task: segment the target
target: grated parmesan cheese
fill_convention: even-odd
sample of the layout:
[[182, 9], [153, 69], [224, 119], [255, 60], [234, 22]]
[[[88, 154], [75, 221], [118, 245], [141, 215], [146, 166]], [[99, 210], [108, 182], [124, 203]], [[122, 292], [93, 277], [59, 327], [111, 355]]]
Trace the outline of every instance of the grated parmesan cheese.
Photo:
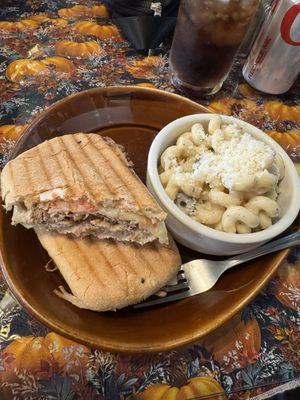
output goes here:
[[219, 129], [212, 136], [212, 143], [213, 149], [208, 150], [200, 154], [193, 166], [191, 174], [194, 178], [198, 179], [207, 183], [212, 187], [219, 185], [220, 181], [227, 189], [231, 190], [233, 181], [237, 177], [250, 177], [269, 168], [273, 162], [275, 157], [275, 153], [271, 147], [265, 143], [256, 139], [247, 132], [233, 135], [227, 135]]

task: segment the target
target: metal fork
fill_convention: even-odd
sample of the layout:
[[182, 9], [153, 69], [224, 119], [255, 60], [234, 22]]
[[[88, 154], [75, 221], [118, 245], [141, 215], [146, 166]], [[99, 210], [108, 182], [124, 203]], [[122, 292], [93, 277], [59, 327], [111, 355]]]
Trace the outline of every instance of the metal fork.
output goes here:
[[176, 284], [169, 284], [162, 288], [159, 295], [154, 295], [154, 298], [135, 305], [134, 308], [138, 309], [166, 303], [193, 296], [209, 290], [213, 287], [224, 272], [235, 266], [270, 253], [300, 244], [300, 231], [280, 238], [255, 249], [222, 261], [215, 261], [204, 259], [200, 259], [191, 261], [182, 265], [180, 270], [177, 275], [177, 280]]

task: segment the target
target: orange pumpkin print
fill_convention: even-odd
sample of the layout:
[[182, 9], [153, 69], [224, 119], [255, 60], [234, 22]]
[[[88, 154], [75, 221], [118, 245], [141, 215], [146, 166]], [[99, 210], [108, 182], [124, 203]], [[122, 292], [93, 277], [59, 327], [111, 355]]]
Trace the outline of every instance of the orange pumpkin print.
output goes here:
[[46, 23], [53, 24], [57, 26], [64, 26], [68, 25], [68, 21], [65, 20], [61, 18], [50, 18], [45, 15], [41, 14], [37, 14], [37, 15], [30, 16], [30, 20], [36, 21], [37, 23], [41, 24]]
[[246, 98], [242, 99], [235, 99], [231, 97], [227, 97], [219, 100], [215, 100], [209, 104], [209, 107], [213, 112], [227, 115], [231, 115], [235, 117], [245, 121], [256, 126], [260, 126], [268, 120], [265, 112], [262, 106], [255, 103], [255, 101]]
[[11, 33], [15, 32], [30, 32], [40, 27], [40, 25], [45, 23], [56, 26], [65, 26], [69, 23], [65, 20], [60, 18], [49, 18], [44, 15], [37, 15], [31, 16], [29, 18], [14, 22], [8, 21], [0, 21], [0, 32], [9, 32]]
[[129, 65], [126, 65], [126, 69], [130, 74], [136, 78], [143, 78], [148, 77], [155, 76], [155, 73], [154, 68], [164, 67], [165, 62], [163, 58], [158, 56], [150, 56], [142, 59], [143, 60], [138, 60]]
[[260, 99], [264, 94], [253, 88], [250, 85], [246, 83], [243, 83], [238, 86], [238, 88], [239, 92], [245, 97], [251, 99]]
[[155, 88], [155, 85], [153, 83], [147, 82], [140, 82], [142, 83], [138, 83], [134, 86], [142, 87], [151, 88]]
[[231, 99], [219, 99], [221, 100], [216, 100], [210, 103], [209, 106], [209, 110], [210, 108], [212, 112], [221, 114], [230, 115], [231, 115], [231, 108], [232, 106], [235, 102], [235, 100]]
[[296, 122], [300, 125], [300, 105], [291, 106], [287, 105], [280, 101], [276, 100], [272, 101], [269, 101], [264, 104], [264, 108], [267, 112], [272, 120], [277, 121], [275, 120], [285, 121], [283, 120], [288, 120]]
[[119, 32], [117, 27], [114, 25], [100, 25], [93, 22], [87, 21], [83, 21], [76, 23], [74, 26], [74, 30], [76, 33], [96, 36], [97, 38], [102, 39], [108, 39], [119, 36]]
[[39, 61], [35, 60], [25, 59], [19, 59], [10, 63], [6, 71], [6, 76], [10, 81], [19, 83], [28, 77], [33, 77], [39, 74], [46, 74], [48, 71], [47, 67]]
[[24, 31], [37, 28], [39, 24], [39, 23], [31, 19], [24, 19], [16, 22], [16, 26], [19, 31]]
[[37, 28], [38, 28], [39, 24], [38, 22], [30, 19], [25, 19], [18, 21], [14, 22], [8, 21], [0, 21], [0, 31], [13, 32], [22, 32], [31, 31]]
[[73, 63], [65, 58], [57, 56], [53, 56], [55, 57], [48, 57], [40, 61], [43, 64], [54, 69], [57, 72], [63, 73], [69, 75], [71, 75], [73, 71], [74, 67]]
[[255, 362], [261, 346], [261, 332], [256, 318], [253, 318], [246, 322], [242, 321], [240, 315], [235, 317], [224, 326], [220, 334], [216, 331], [209, 335], [203, 340], [203, 345], [212, 351], [214, 359], [228, 372], [231, 372], [235, 369], [246, 364], [250, 364]]
[[214, 101], [208, 105], [213, 112], [228, 115], [234, 115], [245, 120], [249, 119], [253, 116], [258, 114], [259, 110], [255, 102], [249, 99], [235, 99], [231, 98], [225, 98], [218, 100]]
[[14, 61], [10, 63], [6, 71], [6, 78], [13, 82], [21, 83], [27, 80], [27, 79], [34, 80], [35, 77], [40, 76], [46, 77], [52, 74], [51, 72], [61, 73], [70, 76], [74, 69], [72, 62], [62, 57], [57, 56], [53, 57], [47, 57], [41, 60], [23, 59], [19, 59]]
[[19, 139], [20, 135], [21, 136], [27, 125], [3, 125], [1, 126], [0, 127], [0, 143], [4, 141], [5, 140], [11, 140], [15, 141]]
[[78, 368], [85, 366], [88, 361], [90, 350], [88, 347], [79, 344], [63, 337], [55, 333], [51, 332], [44, 337], [36, 337], [30, 336], [17, 339], [10, 343], [2, 352], [2, 358], [10, 357], [10, 361], [4, 366], [5, 370], [2, 374], [2, 378], [9, 380], [13, 377], [15, 368], [19, 371], [26, 371], [39, 379], [49, 379], [53, 373], [73, 373], [77, 372]]
[[60, 55], [65, 57], [76, 58], [88, 58], [92, 56], [100, 55], [103, 51], [100, 46], [96, 41], [80, 42], [82, 43], [66, 40], [56, 42], [55, 47], [55, 54]]
[[65, 8], [58, 10], [58, 14], [61, 18], [70, 19], [78, 18], [83, 17], [83, 18], [90, 17], [108, 17], [108, 13], [106, 7], [103, 5], [98, 5], [90, 7], [89, 6], [81, 5], [76, 5], [70, 8]]
[[65, 20], [60, 18], [50, 18], [42, 14], [37, 14], [39, 15], [34, 15], [27, 18], [19, 21], [11, 22], [13, 21], [0, 21], [0, 32], [11, 32], [9, 33], [17, 32], [29, 32], [34, 30], [38, 28], [42, 24], [46, 23], [51, 24], [57, 26], [65, 26], [69, 23]]
[[35, 14], [37, 15], [30, 16], [29, 19], [37, 22], [38, 23], [43, 24], [41, 23], [49, 22], [51, 19], [47, 16], [43, 14]]
[[300, 134], [299, 130], [290, 130], [285, 132], [281, 132], [269, 130], [265, 132], [270, 136], [278, 143], [289, 153], [298, 153], [299, 155], [300, 143]]
[[165, 384], [155, 384], [146, 389], [138, 398], [141, 400], [190, 400], [202, 396], [207, 396], [215, 394], [220, 394], [220, 396], [214, 396], [215, 400], [219, 399], [223, 399], [222, 393], [224, 392], [220, 384], [214, 379], [210, 377], [195, 377], [197, 378], [192, 378], [184, 385], [180, 387], [173, 387], [169, 385]]
[[106, 5], [95, 5], [90, 8], [92, 8], [93, 16], [100, 17], [109, 17], [108, 12], [105, 6]]

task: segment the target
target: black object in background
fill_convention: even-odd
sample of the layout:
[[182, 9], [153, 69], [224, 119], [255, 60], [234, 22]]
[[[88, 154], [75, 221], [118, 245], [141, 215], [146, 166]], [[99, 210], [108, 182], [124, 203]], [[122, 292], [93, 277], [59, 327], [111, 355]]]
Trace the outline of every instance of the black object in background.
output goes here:
[[269, 399], [270, 400], [299, 400], [300, 398], [300, 388], [296, 388], [296, 389], [285, 392], [286, 393], [279, 394]]
[[112, 17], [140, 16], [153, 16], [154, 14], [151, 4], [160, 3], [162, 11], [160, 16], [177, 16], [180, 0], [155, 0], [151, 1], [137, 0], [102, 0], [110, 10]]
[[143, 16], [135, 17], [131, 16], [133, 17], [119, 18], [114, 20], [116, 24], [121, 30], [123, 34], [129, 42], [133, 45], [136, 50], [141, 50], [146, 51], [150, 49], [154, 49], [158, 47], [163, 41], [174, 29], [176, 21], [176, 18], [170, 17], [151, 17]]
[[178, 11], [180, 0], [155, 0], [151, 1], [135, 0], [103, 0], [110, 12], [114, 22], [119, 28], [128, 41], [132, 44], [135, 49], [141, 51], [145, 51], [158, 47], [162, 41], [166, 38], [173, 32], [176, 22], [176, 18]]

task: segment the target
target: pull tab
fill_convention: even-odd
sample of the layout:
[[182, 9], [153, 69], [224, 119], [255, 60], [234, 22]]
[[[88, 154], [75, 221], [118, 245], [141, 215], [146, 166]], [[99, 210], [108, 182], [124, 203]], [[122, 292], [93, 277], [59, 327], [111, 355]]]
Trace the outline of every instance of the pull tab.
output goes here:
[[150, 6], [150, 9], [154, 11], [154, 16], [157, 16], [161, 17], [162, 11], [162, 6], [161, 2], [152, 2]]

